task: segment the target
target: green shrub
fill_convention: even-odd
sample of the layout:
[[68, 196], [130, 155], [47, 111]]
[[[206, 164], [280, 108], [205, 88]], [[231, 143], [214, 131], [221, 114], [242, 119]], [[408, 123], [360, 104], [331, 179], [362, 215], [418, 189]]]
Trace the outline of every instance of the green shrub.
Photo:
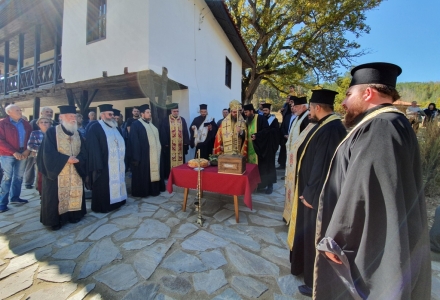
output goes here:
[[422, 165], [422, 171], [424, 186], [425, 194], [428, 196], [432, 196], [440, 194], [440, 129], [437, 122], [429, 122], [426, 127], [419, 131], [419, 140], [420, 150]]

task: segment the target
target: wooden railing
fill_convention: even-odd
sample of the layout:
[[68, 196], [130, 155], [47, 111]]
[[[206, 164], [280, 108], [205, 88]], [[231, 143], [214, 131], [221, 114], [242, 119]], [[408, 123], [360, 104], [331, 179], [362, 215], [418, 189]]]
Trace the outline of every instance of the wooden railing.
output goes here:
[[[53, 83], [54, 84], [62, 82], [61, 71], [61, 55], [59, 55], [57, 60], [55, 63], [53, 58], [38, 62], [38, 66], [35, 70], [34, 66], [22, 68], [20, 74], [16, 73], [18, 71], [10, 72], [3, 78], [0, 77], [0, 95], [6, 95], [10, 93], [14, 93], [18, 92], [32, 89], [36, 87], [44, 85]], [[54, 80], [55, 68], [57, 68], [56, 70], [57, 78]], [[20, 85], [18, 85], [18, 80], [20, 80]], [[18, 86], [20, 86], [20, 90], [18, 91]], [[34, 83], [36, 77], [36, 85]], [[6, 79], [6, 85], [4, 84]]]

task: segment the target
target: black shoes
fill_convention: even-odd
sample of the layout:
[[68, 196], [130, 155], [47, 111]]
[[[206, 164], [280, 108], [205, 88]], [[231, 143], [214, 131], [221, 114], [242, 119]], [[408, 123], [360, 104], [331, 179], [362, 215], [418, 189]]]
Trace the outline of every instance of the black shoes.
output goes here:
[[28, 200], [23, 199], [19, 198], [17, 199], [12, 201], [11, 199], [10, 203], [13, 204], [23, 204], [28, 203]]
[[31, 185], [25, 185], [25, 188], [27, 189], [31, 189], [34, 187]]
[[313, 297], [312, 296], [313, 289], [309, 287], [306, 285], [300, 285], [302, 286], [298, 286], [298, 289], [301, 294], [309, 297]]
[[5, 213], [3, 212], [9, 211], [9, 208], [7, 207], [0, 209], [0, 213]]
[[273, 187], [267, 187], [266, 192], [265, 190], [265, 194], [271, 194], [273, 191]]
[[51, 226], [51, 228], [53, 231], [57, 231], [57, 230], [61, 229], [62, 225], [61, 227], [61, 224], [57, 224], [59, 225], [55, 225]]

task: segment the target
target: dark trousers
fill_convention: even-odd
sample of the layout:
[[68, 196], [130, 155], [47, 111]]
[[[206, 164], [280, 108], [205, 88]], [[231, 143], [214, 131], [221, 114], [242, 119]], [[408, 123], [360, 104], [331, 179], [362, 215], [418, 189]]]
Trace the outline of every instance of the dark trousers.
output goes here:
[[23, 181], [24, 179], [25, 186], [30, 186], [34, 184], [35, 178], [35, 173], [36, 157], [32, 157], [30, 156], [26, 159], [26, 163], [24, 175]]

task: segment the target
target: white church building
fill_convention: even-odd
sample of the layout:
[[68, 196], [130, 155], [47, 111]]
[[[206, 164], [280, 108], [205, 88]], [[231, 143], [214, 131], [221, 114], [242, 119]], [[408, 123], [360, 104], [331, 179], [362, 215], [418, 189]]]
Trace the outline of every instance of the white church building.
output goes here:
[[24, 115], [34, 118], [41, 106], [51, 106], [58, 113], [57, 105], [74, 104], [78, 107], [78, 112], [85, 114], [104, 103], [112, 104], [124, 114], [124, 119], [131, 116], [131, 107], [154, 101], [160, 106], [173, 102], [179, 103], [180, 113], [189, 122], [198, 115], [199, 104], [208, 104], [209, 115], [219, 120], [222, 111], [232, 99], [241, 100], [241, 83], [242, 69], [252, 67], [254, 63], [224, 2], [219, 0], [30, 0], [0, 0], [0, 102], [3, 107], [10, 103], [15, 103], [24, 109]]

